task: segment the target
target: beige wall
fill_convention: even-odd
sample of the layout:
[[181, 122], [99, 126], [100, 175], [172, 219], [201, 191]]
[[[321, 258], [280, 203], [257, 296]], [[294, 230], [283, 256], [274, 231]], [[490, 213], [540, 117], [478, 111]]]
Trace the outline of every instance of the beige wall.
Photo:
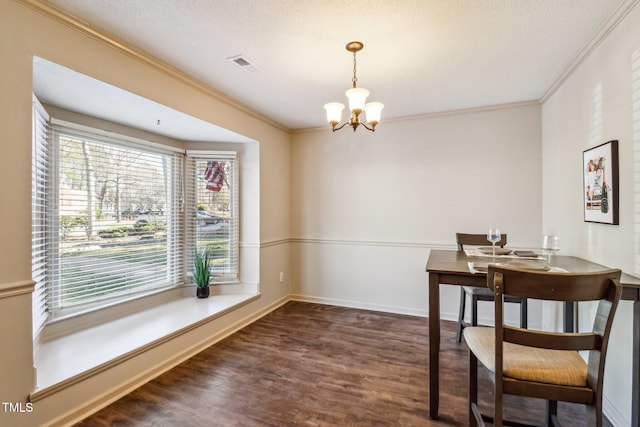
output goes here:
[[[537, 102], [475, 111], [452, 113], [401, 121], [383, 122], [372, 134], [361, 128], [355, 133], [349, 130], [333, 133], [327, 129], [294, 134], [292, 149], [292, 233], [295, 240], [293, 256], [295, 293], [326, 302], [427, 315], [427, 277], [424, 269], [429, 249], [442, 247], [455, 248], [455, 232], [484, 232], [491, 227], [499, 227], [507, 233], [510, 247], [535, 247], [539, 245], [541, 230], [541, 192], [540, 107]], [[443, 289], [441, 311], [444, 318], [454, 319], [457, 315], [458, 289]], [[490, 318], [488, 308], [479, 315]]]
[[[0, 124], [3, 134], [0, 144], [0, 176], [1, 182], [0, 221], [11, 226], [0, 228], [0, 379], [0, 402], [25, 402], [34, 385], [31, 332], [30, 293], [15, 293], [30, 282], [31, 206], [30, 198], [32, 57], [38, 56], [137, 94], [175, 109], [258, 140], [259, 148], [248, 152], [255, 160], [249, 174], [255, 176], [253, 197], [243, 200], [248, 227], [243, 232], [243, 255], [254, 268], [250, 273], [256, 275], [252, 279], [260, 282], [261, 298], [232, 313], [139, 356], [104, 373], [36, 402], [31, 413], [7, 414], [0, 407], [0, 424], [16, 426], [43, 425], [54, 420], [69, 420], [82, 411], [84, 406], [111, 398], [138, 375], [167, 367], [178, 360], [181, 354], [191, 351], [232, 325], [254, 317], [286, 298], [289, 290], [286, 283], [279, 283], [279, 271], [290, 272], [288, 242], [282, 240], [290, 235], [289, 161], [290, 139], [288, 133], [198, 88], [155, 67], [12, 0], [0, 0], [0, 94]], [[259, 269], [260, 264], [270, 268]]]
[[[594, 261], [638, 275], [640, 270], [634, 266], [640, 253], [637, 236], [640, 231], [640, 209], [638, 205], [638, 174], [640, 170], [640, 19], [640, 8], [636, 6], [629, 14], [588, 57], [584, 62], [544, 104], [542, 109], [543, 189], [543, 231], [560, 235], [563, 250]], [[620, 182], [620, 225], [616, 226], [583, 222], [582, 198], [582, 151], [613, 139], [619, 140]], [[632, 305], [623, 301], [616, 316], [605, 377], [605, 408], [614, 425], [630, 425], [631, 413], [631, 379]], [[593, 307], [580, 306], [582, 328], [592, 322]], [[631, 59], [635, 52], [637, 59], [634, 66]]]

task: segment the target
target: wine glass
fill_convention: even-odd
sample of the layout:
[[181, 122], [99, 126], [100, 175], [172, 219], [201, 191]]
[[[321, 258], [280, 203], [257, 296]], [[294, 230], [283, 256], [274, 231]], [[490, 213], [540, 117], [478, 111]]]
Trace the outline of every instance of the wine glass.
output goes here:
[[493, 258], [495, 258], [495, 244], [501, 240], [501, 233], [499, 229], [492, 229], [494, 228], [490, 229], [489, 230], [487, 234], [487, 240], [492, 243], [493, 254]]
[[551, 255], [555, 252], [560, 251], [559, 242], [559, 238], [554, 235], [544, 235], [543, 237], [542, 248], [544, 253], [547, 254], [548, 264], [552, 263], [551, 262]]

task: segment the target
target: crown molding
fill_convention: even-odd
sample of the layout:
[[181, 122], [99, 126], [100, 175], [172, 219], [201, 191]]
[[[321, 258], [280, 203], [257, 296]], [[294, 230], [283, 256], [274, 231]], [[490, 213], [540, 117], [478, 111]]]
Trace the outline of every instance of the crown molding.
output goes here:
[[624, 0], [618, 7], [607, 21], [603, 25], [593, 38], [580, 50], [573, 61], [543, 95], [540, 99], [541, 104], [547, 101], [565, 82], [589, 56], [606, 38], [617, 26], [636, 5], [640, 0]]
[[[529, 100], [517, 102], [507, 103], [458, 109], [424, 113], [413, 115], [390, 118], [386, 118], [382, 124], [419, 120], [441, 117], [461, 115], [495, 111], [505, 109], [532, 106], [538, 106], [541, 104], [539, 100]], [[324, 131], [331, 130], [331, 127], [327, 126], [317, 127], [291, 130], [291, 134], [299, 134], [309, 132]]]
[[[90, 24], [79, 19], [54, 5], [37, 0], [16, 0], [34, 10], [81, 33], [109, 46], [126, 55], [149, 65], [213, 98], [222, 102], [248, 115], [274, 127], [290, 134], [296, 134], [315, 131], [326, 130], [326, 127], [318, 127], [298, 129], [290, 129], [257, 112], [249, 107], [218, 91], [204, 83], [112, 35], [97, 29]], [[625, 0], [618, 7], [607, 21], [596, 34], [578, 53], [576, 57], [564, 71], [538, 100], [439, 112], [385, 119], [385, 123], [422, 119], [450, 115], [463, 114], [529, 105], [541, 104], [548, 100], [599, 45], [617, 26], [636, 5], [640, 0]]]
[[290, 133], [290, 129], [261, 114], [249, 107], [220, 92], [199, 80], [194, 78], [187, 74], [159, 59], [108, 33], [95, 28], [92, 24], [85, 22], [54, 5], [37, 0], [16, 0], [24, 5], [66, 26], [106, 45], [121, 53], [152, 67], [193, 88], [233, 108], [280, 130]]

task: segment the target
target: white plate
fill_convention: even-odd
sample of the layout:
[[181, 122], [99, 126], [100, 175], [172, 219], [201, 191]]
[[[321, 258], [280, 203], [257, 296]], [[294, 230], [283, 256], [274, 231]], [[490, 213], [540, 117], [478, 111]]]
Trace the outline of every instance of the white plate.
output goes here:
[[510, 262], [505, 264], [506, 266], [515, 268], [520, 269], [540, 271], [547, 271], [551, 268], [550, 267], [537, 263], [532, 263], [513, 261], [515, 262]]
[[[496, 247], [495, 250], [495, 254], [498, 255], [507, 255], [511, 253], [512, 251], [511, 249]], [[487, 254], [492, 255], [493, 253], [493, 248], [491, 247], [481, 247], [477, 249], [484, 254]]]

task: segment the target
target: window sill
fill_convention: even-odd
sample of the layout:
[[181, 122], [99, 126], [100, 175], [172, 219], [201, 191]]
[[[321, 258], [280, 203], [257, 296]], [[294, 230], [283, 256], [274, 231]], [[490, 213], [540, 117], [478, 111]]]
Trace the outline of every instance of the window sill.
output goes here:
[[105, 323], [95, 325], [47, 340], [40, 344], [34, 359], [37, 370], [37, 388], [31, 395], [31, 401], [36, 401], [105, 370], [194, 329], [258, 298], [259, 292], [245, 293], [228, 293], [216, 294], [212, 286], [212, 295], [206, 299], [199, 299], [194, 296], [182, 296]]

